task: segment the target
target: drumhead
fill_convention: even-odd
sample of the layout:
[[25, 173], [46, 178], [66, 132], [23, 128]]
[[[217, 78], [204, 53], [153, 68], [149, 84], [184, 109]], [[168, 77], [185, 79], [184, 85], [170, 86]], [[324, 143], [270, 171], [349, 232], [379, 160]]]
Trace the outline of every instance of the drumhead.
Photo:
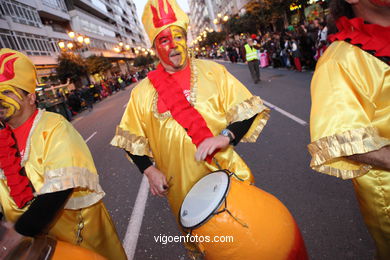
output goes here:
[[202, 178], [194, 185], [186, 196], [182, 204], [180, 211], [180, 223], [185, 228], [192, 228], [199, 225], [208, 220], [208, 219], [220, 206], [224, 200], [229, 187], [230, 181], [228, 174], [224, 171], [216, 171]]

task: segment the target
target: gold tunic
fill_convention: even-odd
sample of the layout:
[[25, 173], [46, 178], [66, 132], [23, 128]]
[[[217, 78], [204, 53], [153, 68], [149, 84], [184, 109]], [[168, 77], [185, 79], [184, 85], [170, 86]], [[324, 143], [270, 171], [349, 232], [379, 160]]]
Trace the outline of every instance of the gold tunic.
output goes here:
[[[69, 122], [57, 114], [40, 110], [35, 119], [28, 137], [24, 156], [21, 163], [36, 192], [35, 196], [43, 194], [74, 188], [72, 195], [49, 231], [49, 235], [53, 236], [58, 239], [90, 249], [110, 259], [127, 259], [118, 237], [115, 228], [107, 211], [101, 200], [105, 194], [100, 186], [96, 169], [88, 147], [80, 135]], [[16, 222], [20, 215], [24, 213], [28, 208], [19, 209], [11, 198], [4, 174], [0, 168], [0, 201], [6, 221]], [[85, 225], [80, 231], [80, 236], [76, 236], [80, 225]]]
[[346, 159], [343, 157], [377, 150], [390, 144], [390, 66], [368, 53], [357, 47], [343, 41], [335, 41], [327, 50], [318, 63], [311, 85], [312, 105], [310, 124], [312, 143], [308, 146], [312, 157], [311, 166], [314, 170], [344, 179], [352, 179], [365, 222], [376, 243], [379, 259], [390, 259], [390, 172]]
[[[132, 90], [131, 96], [125, 112], [111, 144], [124, 149], [135, 155], [146, 155], [153, 158], [158, 169], [166, 175], [167, 180], [171, 180], [168, 195], [168, 200], [174, 215], [177, 216], [184, 197], [195, 183], [209, 172], [219, 170], [216, 166], [203, 162], [196, 162], [195, 157], [196, 147], [181, 125], [172, 118], [169, 111], [160, 114], [157, 109], [158, 94], [150, 81], [146, 78]], [[258, 113], [254, 122], [242, 141], [255, 142], [269, 117], [269, 109], [264, 106], [260, 98], [251, 94], [248, 90], [221, 65], [214, 62], [202, 60], [191, 60], [191, 68], [192, 78], [190, 102], [201, 115], [214, 135], [218, 135], [229, 124], [251, 118]], [[226, 150], [219, 152], [215, 156], [221, 166], [234, 172], [244, 179], [253, 181], [253, 176], [250, 170], [240, 156], [234, 150], [230, 145]]]

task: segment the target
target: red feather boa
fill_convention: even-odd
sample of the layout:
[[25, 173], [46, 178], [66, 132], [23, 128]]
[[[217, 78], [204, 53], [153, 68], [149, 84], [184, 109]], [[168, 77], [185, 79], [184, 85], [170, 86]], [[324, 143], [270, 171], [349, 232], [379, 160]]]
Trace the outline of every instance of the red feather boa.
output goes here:
[[[199, 112], [188, 102], [183, 93], [183, 90], [172, 76], [164, 70], [163, 66], [159, 64], [156, 70], [149, 73], [148, 77], [151, 82], [158, 93], [158, 98], [161, 98], [171, 113], [172, 117], [186, 130], [188, 135], [191, 137], [192, 141], [197, 147], [207, 138], [213, 137], [214, 135], [208, 127], [206, 122]], [[217, 151], [207, 157], [206, 161], [210, 163], [214, 155]]]
[[22, 208], [30, 201], [34, 198], [33, 192], [32, 188], [30, 184], [30, 180], [25, 176], [20, 173], [24, 173], [24, 168], [21, 167], [21, 159], [19, 155], [14, 137], [13, 137], [11, 129], [7, 126], [0, 130], [0, 168], [3, 169], [5, 176], [7, 180], [7, 184], [10, 189], [10, 194], [13, 199], [18, 207]]

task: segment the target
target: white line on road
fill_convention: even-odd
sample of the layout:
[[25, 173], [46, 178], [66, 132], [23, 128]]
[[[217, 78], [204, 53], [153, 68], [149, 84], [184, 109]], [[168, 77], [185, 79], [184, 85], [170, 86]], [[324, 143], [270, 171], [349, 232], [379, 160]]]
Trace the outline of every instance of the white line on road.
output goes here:
[[85, 140], [86, 144], [91, 138], [92, 140], [93, 136], [97, 134], [96, 130], [92, 135]]
[[85, 117], [81, 116], [72, 121], [72, 125], [73, 124], [80, 120], [84, 118]]
[[305, 121], [284, 110], [268, 102], [263, 99], [264, 104], [265, 104], [269, 107], [288, 117], [291, 119], [304, 126], [305, 126], [309, 124]]
[[144, 174], [142, 180], [135, 203], [130, 220], [123, 243], [124, 248], [127, 256], [129, 260], [133, 260], [142, 223], [143, 218], [145, 209], [146, 202], [148, 197], [149, 185], [147, 178]]

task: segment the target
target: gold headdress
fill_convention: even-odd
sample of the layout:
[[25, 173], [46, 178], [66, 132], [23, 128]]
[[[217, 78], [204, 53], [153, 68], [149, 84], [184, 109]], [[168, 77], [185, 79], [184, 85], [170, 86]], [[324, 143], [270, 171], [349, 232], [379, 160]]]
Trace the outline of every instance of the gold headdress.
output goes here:
[[37, 84], [36, 70], [34, 65], [29, 58], [20, 52], [5, 48], [1, 48], [0, 51], [0, 86], [8, 85], [22, 89], [30, 93], [35, 93], [35, 89]]
[[148, 0], [145, 6], [142, 18], [142, 22], [152, 44], [153, 44], [155, 37], [162, 31], [168, 27], [174, 25], [178, 26], [182, 28], [186, 31], [189, 23], [189, 19], [185, 12], [180, 8], [175, 0]]

